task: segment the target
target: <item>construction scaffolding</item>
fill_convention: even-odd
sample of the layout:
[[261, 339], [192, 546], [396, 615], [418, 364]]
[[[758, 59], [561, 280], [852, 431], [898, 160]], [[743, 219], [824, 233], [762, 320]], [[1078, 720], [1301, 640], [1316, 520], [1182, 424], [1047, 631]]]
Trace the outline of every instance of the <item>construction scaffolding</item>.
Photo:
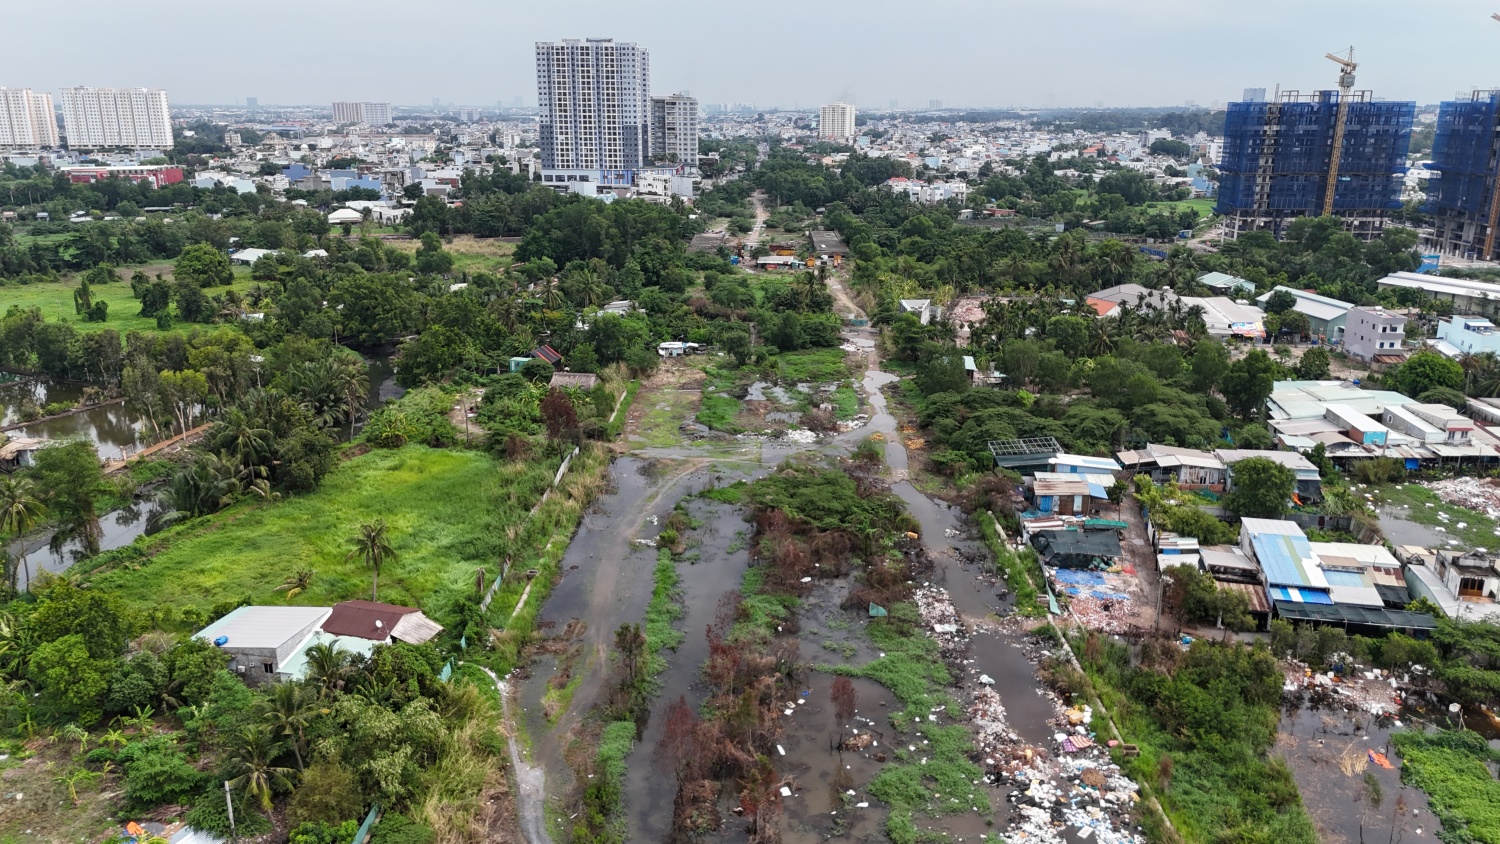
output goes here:
[[[1217, 211], [1226, 217], [1226, 229], [1230, 238], [1251, 230], [1268, 230], [1279, 238], [1293, 218], [1320, 215], [1324, 209], [1338, 118], [1340, 91], [1326, 90], [1304, 95], [1289, 90], [1275, 103], [1230, 103], [1227, 113]], [[1414, 102], [1374, 102], [1367, 90], [1350, 93], [1332, 208], [1351, 232], [1365, 240], [1380, 235], [1387, 212], [1401, 207], [1400, 194], [1415, 108]]]
[[1495, 244], [1489, 242], [1496, 196], [1497, 129], [1500, 125], [1500, 90], [1476, 90], [1466, 99], [1443, 102], [1440, 107], [1431, 162], [1427, 167], [1440, 173], [1428, 183], [1428, 200], [1423, 210], [1435, 217], [1431, 247], [1444, 254], [1476, 259], [1493, 260], [1496, 251]]

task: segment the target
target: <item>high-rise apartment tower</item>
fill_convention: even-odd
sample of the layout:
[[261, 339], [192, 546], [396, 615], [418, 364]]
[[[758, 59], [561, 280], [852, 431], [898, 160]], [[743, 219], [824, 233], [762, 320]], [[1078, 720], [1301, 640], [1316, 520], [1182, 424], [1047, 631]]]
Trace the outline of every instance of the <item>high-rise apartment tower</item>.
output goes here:
[[[1226, 235], [1231, 239], [1251, 230], [1267, 230], [1280, 239], [1292, 219], [1321, 215], [1325, 208], [1340, 106], [1340, 90], [1322, 90], [1303, 95], [1296, 91], [1283, 91], [1277, 102], [1237, 102], [1228, 104], [1216, 211], [1225, 217]], [[1401, 208], [1400, 196], [1415, 109], [1413, 102], [1376, 102], [1367, 91], [1349, 91], [1331, 212], [1357, 237], [1366, 241], [1380, 235], [1389, 211]]]
[[570, 40], [535, 44], [540, 120], [540, 143], [544, 182], [594, 182], [609, 185], [630, 185], [635, 171], [645, 166], [650, 150], [650, 80], [648, 51], [632, 43], [604, 39]]
[[696, 98], [680, 93], [666, 96], [652, 96], [651, 103], [650, 154], [656, 162], [672, 163], [694, 168], [698, 166], [699, 142], [699, 107]]
[[125, 89], [74, 87], [61, 89], [60, 96], [65, 133], [69, 148], [101, 148], [120, 147], [142, 149], [167, 149], [173, 145], [169, 108], [166, 91], [159, 89], [131, 88]]
[[0, 88], [0, 148], [42, 148], [58, 146], [59, 140], [52, 96], [46, 93], [35, 93], [29, 88]]
[[819, 138], [834, 140], [851, 140], [855, 134], [855, 126], [856, 110], [854, 105], [839, 102], [822, 106], [820, 110], [819, 131]]

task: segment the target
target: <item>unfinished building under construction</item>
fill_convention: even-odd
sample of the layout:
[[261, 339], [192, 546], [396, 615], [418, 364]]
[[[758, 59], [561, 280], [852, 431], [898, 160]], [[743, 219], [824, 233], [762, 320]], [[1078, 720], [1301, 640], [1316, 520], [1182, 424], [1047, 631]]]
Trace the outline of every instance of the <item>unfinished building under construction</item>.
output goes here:
[[1401, 208], [1400, 196], [1415, 110], [1415, 103], [1374, 101], [1369, 92], [1345, 89], [1302, 93], [1284, 90], [1275, 102], [1235, 102], [1228, 105], [1216, 211], [1225, 217], [1226, 236], [1231, 240], [1249, 231], [1267, 230], [1280, 239], [1292, 219], [1329, 214], [1342, 220], [1347, 230], [1364, 241], [1380, 236], [1389, 211]]
[[1482, 260], [1496, 260], [1500, 244], [1496, 238], [1500, 212], [1500, 181], [1497, 177], [1497, 161], [1500, 157], [1500, 90], [1476, 90], [1467, 99], [1443, 102], [1440, 107], [1434, 142], [1432, 161], [1425, 166], [1439, 173], [1428, 182], [1428, 200], [1423, 210], [1433, 216], [1434, 223], [1428, 246], [1445, 255]]

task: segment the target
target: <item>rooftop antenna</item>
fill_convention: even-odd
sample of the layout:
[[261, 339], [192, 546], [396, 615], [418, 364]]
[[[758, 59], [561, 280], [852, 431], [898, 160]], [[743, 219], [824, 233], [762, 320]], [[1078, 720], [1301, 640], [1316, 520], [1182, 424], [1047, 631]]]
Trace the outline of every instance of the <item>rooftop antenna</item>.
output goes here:
[[1351, 45], [1347, 57], [1331, 53], [1326, 54], [1326, 58], [1340, 65], [1339, 90], [1336, 120], [1322, 214], [1329, 217], [1333, 214], [1335, 193], [1338, 180], [1342, 149], [1345, 133], [1349, 97], [1355, 81], [1354, 73], [1358, 65], [1353, 59], [1354, 49]]

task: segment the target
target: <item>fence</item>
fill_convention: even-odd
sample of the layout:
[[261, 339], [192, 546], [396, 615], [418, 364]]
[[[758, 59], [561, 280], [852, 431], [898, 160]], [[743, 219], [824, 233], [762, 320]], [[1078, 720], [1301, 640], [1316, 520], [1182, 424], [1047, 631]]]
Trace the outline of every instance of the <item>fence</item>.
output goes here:
[[[581, 451], [576, 445], [570, 454], [564, 459], [551, 484], [528, 515], [527, 520], [533, 517], [544, 503], [565, 475], [573, 460]], [[480, 612], [486, 612], [495, 593], [508, 572], [503, 568], [500, 575], [494, 578], [490, 587], [487, 591], [480, 603]]]

